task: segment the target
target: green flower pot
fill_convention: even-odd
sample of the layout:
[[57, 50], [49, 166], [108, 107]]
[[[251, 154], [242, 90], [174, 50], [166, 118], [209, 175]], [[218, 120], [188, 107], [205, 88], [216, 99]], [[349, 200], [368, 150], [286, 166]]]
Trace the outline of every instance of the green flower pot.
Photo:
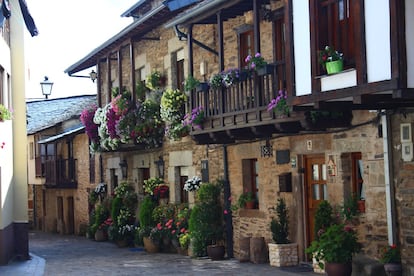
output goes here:
[[343, 69], [343, 61], [341, 60], [335, 60], [337, 61], [333, 61], [327, 62], [325, 63], [327, 74], [334, 74], [342, 71]]

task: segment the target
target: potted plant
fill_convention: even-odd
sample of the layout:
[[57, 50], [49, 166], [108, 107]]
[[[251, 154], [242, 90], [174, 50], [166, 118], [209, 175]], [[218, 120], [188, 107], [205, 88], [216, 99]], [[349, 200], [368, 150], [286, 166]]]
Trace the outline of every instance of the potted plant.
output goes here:
[[218, 89], [223, 87], [223, 77], [221, 73], [218, 73], [211, 76], [209, 82], [210, 87], [212, 87], [214, 89]]
[[191, 234], [191, 249], [193, 255], [199, 257], [208, 255], [211, 259], [215, 260], [224, 258], [225, 249], [223, 243], [223, 219], [222, 215], [223, 213], [220, 201], [222, 186], [218, 181], [217, 183], [204, 183], [198, 190], [196, 195], [197, 201], [191, 212], [189, 220], [189, 231]]
[[276, 98], [272, 99], [270, 103], [268, 105], [267, 110], [270, 112], [275, 112], [276, 115], [281, 116], [285, 115], [288, 116], [290, 112], [289, 107], [287, 104], [287, 92], [284, 90], [279, 90], [278, 95]]
[[202, 106], [198, 106], [193, 109], [192, 109], [191, 113], [187, 113], [184, 117], [182, 125], [198, 129], [202, 129], [205, 118], [204, 108]]
[[12, 112], [8, 109], [2, 104], [0, 104], [0, 122], [3, 122], [4, 120], [8, 120], [12, 119]]
[[[325, 232], [328, 227], [335, 223], [335, 221], [333, 215], [333, 209], [331, 205], [327, 200], [322, 200], [319, 204], [316, 210], [314, 221], [314, 240], [318, 240], [320, 235]], [[320, 269], [319, 263], [323, 263], [323, 260], [318, 260], [318, 262], [314, 256], [312, 256], [313, 262], [313, 266], [314, 272], [320, 273], [324, 273], [324, 269]]]
[[400, 252], [399, 248], [394, 244], [388, 246], [383, 248], [381, 254], [380, 262], [384, 264], [384, 269], [388, 276], [389, 275], [394, 276], [398, 276], [402, 275], [401, 255]]
[[245, 58], [245, 62], [249, 65], [247, 69], [256, 71], [257, 75], [261, 76], [272, 73], [273, 69], [273, 66], [267, 63], [262, 56], [261, 53], [257, 52], [254, 56], [249, 55]]
[[[305, 251], [313, 255], [318, 262], [320, 267], [325, 270], [328, 276], [340, 275], [349, 276], [352, 274], [352, 259], [354, 254], [360, 251], [361, 246], [358, 242], [356, 232], [349, 226], [342, 224], [333, 224], [327, 228], [325, 232], [320, 235], [318, 240], [314, 240], [311, 244]], [[340, 272], [343, 274], [336, 274]]]
[[270, 226], [270, 229], [272, 233], [272, 238], [274, 243], [268, 243], [269, 251], [269, 257], [270, 265], [275, 266], [294, 266], [298, 264], [298, 247], [296, 243], [292, 243], [288, 238], [289, 232], [289, 222], [288, 209], [285, 202], [284, 198], [278, 198], [276, 208], [272, 208], [276, 213], [276, 218], [272, 218]]
[[197, 87], [200, 83], [200, 81], [192, 76], [193, 75], [189, 75], [186, 79], [184, 83], [184, 90], [189, 93], [190, 92]]
[[332, 74], [340, 72], [343, 70], [343, 54], [338, 52], [334, 48], [330, 46], [326, 46], [323, 50], [319, 51], [319, 62], [322, 66], [327, 72], [327, 74]]
[[200, 187], [201, 183], [202, 185], [201, 178], [198, 176], [193, 176], [193, 177], [188, 179], [185, 183], [183, 189], [188, 192], [197, 191]]
[[254, 194], [246, 189], [239, 197], [236, 204], [231, 207], [232, 210], [235, 211], [240, 208], [253, 209], [254, 209], [256, 199]]

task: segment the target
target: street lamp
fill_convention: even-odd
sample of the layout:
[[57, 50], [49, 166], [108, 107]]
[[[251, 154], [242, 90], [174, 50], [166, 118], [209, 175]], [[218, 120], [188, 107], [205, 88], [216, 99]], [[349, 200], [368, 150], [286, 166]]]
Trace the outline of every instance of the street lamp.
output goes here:
[[159, 156], [159, 160], [154, 161], [155, 165], [156, 164], [158, 171], [158, 175], [162, 180], [164, 177], [164, 161], [162, 157], [163, 156]]
[[51, 95], [52, 88], [53, 84], [53, 82], [49, 81], [48, 77], [46, 75], [44, 78], [44, 81], [40, 82], [41, 87], [42, 91], [42, 94], [46, 97], [44, 98], [48, 99], [48, 96]]

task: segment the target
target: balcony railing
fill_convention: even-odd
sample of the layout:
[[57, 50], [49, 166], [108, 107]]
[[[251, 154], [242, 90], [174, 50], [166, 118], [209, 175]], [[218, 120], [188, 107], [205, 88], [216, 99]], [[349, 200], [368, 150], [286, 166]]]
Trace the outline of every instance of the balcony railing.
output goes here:
[[278, 84], [281, 82], [276, 74], [274, 66], [269, 66], [269, 70], [262, 75], [252, 71], [248, 76], [232, 86], [215, 89], [210, 87], [204, 91], [199, 91], [193, 90], [191, 93], [191, 108], [203, 107], [205, 114], [205, 119], [202, 129], [193, 129], [191, 133], [194, 139], [201, 143], [225, 143], [237, 140], [260, 138], [271, 137], [273, 133], [282, 132], [298, 132], [302, 127], [300, 120], [303, 120], [303, 113], [294, 113], [289, 116], [280, 117], [276, 117], [275, 113], [267, 111], [267, 107], [271, 100], [278, 95]]
[[77, 188], [77, 173], [76, 166], [77, 160], [72, 158], [68, 159], [59, 159], [53, 160], [50, 159], [45, 161], [45, 186], [52, 188]]

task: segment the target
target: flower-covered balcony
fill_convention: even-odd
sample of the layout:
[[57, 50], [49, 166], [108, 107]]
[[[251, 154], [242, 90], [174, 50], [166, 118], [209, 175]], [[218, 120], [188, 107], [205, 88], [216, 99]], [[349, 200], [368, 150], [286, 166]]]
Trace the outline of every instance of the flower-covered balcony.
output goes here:
[[200, 144], [211, 143], [229, 143], [238, 140], [245, 140], [258, 138], [267, 138], [278, 133], [296, 133], [303, 128], [304, 113], [300, 112], [290, 113], [285, 100], [282, 107], [271, 105], [283, 93], [283, 97], [287, 97], [286, 91], [280, 90], [276, 87], [277, 79], [274, 65], [267, 64], [260, 70], [254, 70], [244, 71], [236, 69], [230, 69], [215, 75], [210, 78], [210, 86], [204, 86], [204, 90], [200, 87], [191, 91], [190, 102], [190, 108], [193, 110], [198, 108], [204, 111], [204, 120], [200, 127], [193, 127], [191, 133], [192, 137]]

